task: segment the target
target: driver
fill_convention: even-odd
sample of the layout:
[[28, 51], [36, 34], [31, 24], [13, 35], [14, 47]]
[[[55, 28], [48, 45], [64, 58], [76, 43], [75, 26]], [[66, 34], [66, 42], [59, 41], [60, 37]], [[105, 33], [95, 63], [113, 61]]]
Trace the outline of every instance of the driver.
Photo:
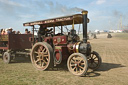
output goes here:
[[40, 43], [43, 39], [42, 40], [42, 36], [43, 38], [48, 36], [48, 34], [52, 34], [52, 27], [50, 30], [46, 28], [48, 27], [45, 25], [40, 25], [40, 27], [38, 33], [38, 40]]
[[42, 40], [42, 35], [45, 35], [45, 30], [47, 29], [46, 26], [47, 25], [40, 25], [40, 27], [38, 31], [38, 41], [41, 42]]
[[71, 41], [75, 42], [80, 40], [79, 36], [76, 34], [76, 30], [72, 29], [71, 29], [70, 33], [67, 34], [69, 34], [68, 39], [70, 41]]

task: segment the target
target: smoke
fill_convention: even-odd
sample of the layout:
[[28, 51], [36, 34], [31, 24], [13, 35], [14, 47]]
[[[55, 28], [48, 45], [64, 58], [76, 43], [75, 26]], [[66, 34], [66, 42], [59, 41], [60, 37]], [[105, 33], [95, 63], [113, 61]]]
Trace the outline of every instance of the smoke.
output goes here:
[[122, 17], [123, 20], [126, 20], [127, 16], [126, 18], [126, 14], [124, 14], [121, 12], [116, 10], [114, 11], [113, 12], [113, 17], [119, 21]]
[[0, 28], [5, 28], [5, 26], [8, 27], [12, 27], [16, 28], [21, 29], [23, 28], [22, 23], [23, 25], [23, 22], [33, 21], [38, 20], [50, 18], [57, 17], [65, 15], [68, 15], [80, 12], [84, 9], [82, 9], [78, 7], [71, 7], [63, 4], [57, 3], [59, 2], [52, 1], [36, 0], [29, 0], [31, 1], [25, 0], [16, 1], [10, 0], [0, 0], [0, 14], [1, 12], [0, 16], [1, 20], [0, 18], [1, 25], [0, 23]]
[[114, 10], [113, 13], [113, 15], [111, 19], [112, 25], [111, 26], [115, 25], [115, 28], [118, 29], [123, 29], [120, 27], [125, 26], [127, 25], [127, 20], [128, 20], [127, 16], [127, 12], [126, 14], [121, 12], [122, 11]]
[[23, 18], [23, 16], [27, 15], [27, 17], [30, 13], [31, 17], [33, 14], [33, 18], [36, 16], [40, 16], [38, 17], [42, 16], [41, 13], [42, 13], [44, 17], [46, 14], [46, 17], [51, 15], [51, 16], [55, 17], [53, 16], [60, 15], [67, 15], [77, 13], [82, 11], [84, 10], [78, 7], [69, 7], [65, 5], [61, 4], [57, 2], [47, 1], [39, 0], [41, 1], [35, 0], [33, 2], [33, 0], [28, 3], [26, 2], [28, 1], [23, 1], [20, 3], [12, 1], [6, 0], [0, 0], [1, 4], [0, 2], [0, 9], [3, 11], [0, 11], [4, 14], [2, 15], [7, 15], [8, 17], [8, 14], [15, 17]]
[[46, 10], [51, 14], [55, 15], [56, 14], [60, 14], [64, 15], [69, 14], [73, 14], [74, 13], [83, 11], [83, 9], [76, 7], [69, 7], [65, 5], [61, 4], [57, 2], [53, 3], [52, 1], [48, 1], [42, 2], [42, 1], [39, 3], [44, 3], [44, 7], [42, 8], [42, 4], [38, 4], [38, 9], [43, 8], [42, 9], [42, 10], [45, 9]]
[[116, 10], [113, 12], [113, 13], [115, 17], [120, 17], [118, 16], [122, 15], [122, 13]]

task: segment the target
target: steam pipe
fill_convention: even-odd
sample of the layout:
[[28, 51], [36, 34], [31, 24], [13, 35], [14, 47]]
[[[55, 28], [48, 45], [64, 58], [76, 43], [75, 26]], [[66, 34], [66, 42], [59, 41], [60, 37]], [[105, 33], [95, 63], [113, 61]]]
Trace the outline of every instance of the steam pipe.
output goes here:
[[87, 41], [87, 17], [88, 11], [82, 11], [83, 19], [83, 42], [86, 43]]

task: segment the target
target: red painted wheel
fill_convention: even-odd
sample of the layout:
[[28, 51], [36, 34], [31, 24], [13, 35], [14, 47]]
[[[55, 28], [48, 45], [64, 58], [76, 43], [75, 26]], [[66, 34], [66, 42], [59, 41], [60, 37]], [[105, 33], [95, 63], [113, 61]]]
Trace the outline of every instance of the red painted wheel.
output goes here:
[[67, 63], [68, 68], [71, 73], [78, 76], [84, 76], [86, 73], [88, 69], [88, 62], [86, 56], [80, 53], [73, 53], [73, 54], [69, 56]]
[[39, 42], [35, 44], [32, 49], [31, 54], [31, 61], [34, 66], [35, 67], [40, 70], [45, 70], [53, 66], [54, 65], [53, 54], [53, 49], [48, 43], [44, 42]]

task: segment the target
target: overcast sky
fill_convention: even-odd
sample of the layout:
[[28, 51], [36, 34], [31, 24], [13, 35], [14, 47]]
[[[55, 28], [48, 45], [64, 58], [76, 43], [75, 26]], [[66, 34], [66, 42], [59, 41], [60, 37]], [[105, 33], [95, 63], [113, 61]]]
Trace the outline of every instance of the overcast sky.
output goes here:
[[0, 0], [0, 28], [6, 28], [11, 27], [16, 30], [20, 30], [22, 33], [26, 27], [23, 27], [23, 23], [26, 22], [32, 21], [45, 19], [58, 17], [61, 16], [77, 13], [81, 13], [81, 9], [88, 10], [88, 18], [90, 19], [90, 23], [88, 25], [88, 30], [92, 30], [99, 29], [99, 30], [106, 29], [104, 30], [113, 29], [118, 29], [119, 24], [121, 20], [120, 21], [120, 16], [122, 16], [122, 23], [125, 27], [126, 26], [128, 25], [128, 0]]

